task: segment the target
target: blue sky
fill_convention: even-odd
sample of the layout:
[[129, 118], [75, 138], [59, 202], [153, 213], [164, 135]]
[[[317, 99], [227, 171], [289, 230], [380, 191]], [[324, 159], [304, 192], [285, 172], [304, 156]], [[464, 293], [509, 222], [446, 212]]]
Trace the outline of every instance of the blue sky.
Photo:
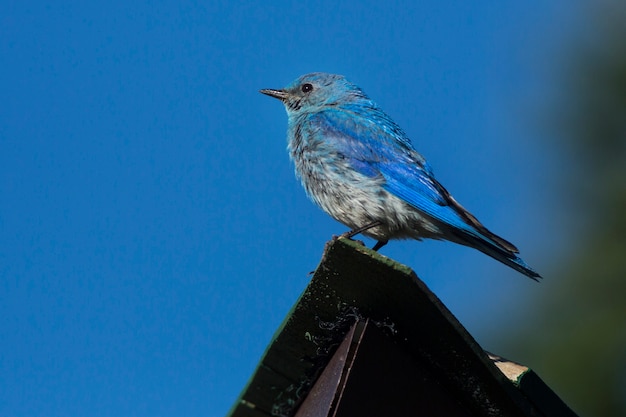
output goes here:
[[[550, 94], [545, 62], [568, 30], [574, 11], [569, 1], [531, 1], [505, 2], [311, 2], [155, 2], [9, 2], [0, 6], [0, 52], [2, 59], [0, 137], [0, 416], [221, 416], [227, 412], [254, 369], [271, 336], [307, 284], [327, 239], [346, 230], [308, 201], [296, 179], [285, 149], [286, 114], [280, 103], [258, 93], [259, 88], [280, 88], [307, 71], [342, 73], [365, 89], [404, 129], [429, 160], [439, 180], [490, 229], [517, 244], [527, 262], [544, 275], [549, 272], [552, 248], [565, 240], [553, 202], [557, 154], [533, 126], [533, 107]], [[504, 323], [517, 321], [542, 287], [475, 250], [440, 242], [392, 242], [380, 252], [411, 266], [480, 342], [493, 341]]]

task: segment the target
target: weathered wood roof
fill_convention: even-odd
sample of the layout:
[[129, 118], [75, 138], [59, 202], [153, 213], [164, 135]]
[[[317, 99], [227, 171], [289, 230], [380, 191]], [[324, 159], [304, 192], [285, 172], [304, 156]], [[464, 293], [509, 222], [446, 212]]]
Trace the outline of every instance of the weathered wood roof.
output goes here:
[[495, 357], [490, 358], [441, 302], [414, 273], [411, 269], [347, 239], [339, 239], [328, 243], [324, 256], [305, 291], [287, 316], [268, 347], [254, 374], [229, 413], [229, 417], [293, 416], [315, 382], [348, 332], [356, 321], [365, 320], [379, 328], [390, 340], [423, 364], [427, 365], [432, 375], [474, 416], [576, 416], [530, 369]]

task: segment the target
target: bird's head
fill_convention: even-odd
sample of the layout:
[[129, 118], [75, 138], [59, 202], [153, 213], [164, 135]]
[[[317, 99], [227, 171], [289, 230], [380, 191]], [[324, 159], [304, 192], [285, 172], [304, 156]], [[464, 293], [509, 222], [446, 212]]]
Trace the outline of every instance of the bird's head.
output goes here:
[[328, 106], [335, 106], [363, 100], [370, 101], [358, 87], [347, 80], [344, 76], [324, 73], [310, 73], [300, 77], [283, 89], [263, 89], [259, 92], [277, 98], [283, 102], [290, 117], [304, 113], [311, 113], [319, 111]]

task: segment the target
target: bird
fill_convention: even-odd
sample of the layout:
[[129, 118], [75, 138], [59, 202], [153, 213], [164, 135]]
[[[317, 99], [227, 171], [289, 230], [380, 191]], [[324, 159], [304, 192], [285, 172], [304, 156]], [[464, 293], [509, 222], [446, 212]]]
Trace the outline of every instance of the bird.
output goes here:
[[393, 239], [428, 239], [445, 240], [477, 249], [536, 281], [542, 277], [518, 256], [519, 250], [511, 243], [488, 230], [478, 219], [456, 201], [453, 197], [435, 177], [432, 167], [422, 155], [416, 151], [408, 136], [362, 89], [341, 75], [317, 72], [303, 75], [282, 89], [261, 89], [260, 93], [276, 98], [284, 104], [288, 116], [287, 149], [295, 168], [295, 172], [310, 199], [333, 218], [348, 227], [350, 231], [341, 235], [350, 238], [360, 233], [377, 241], [372, 249], [377, 251]]

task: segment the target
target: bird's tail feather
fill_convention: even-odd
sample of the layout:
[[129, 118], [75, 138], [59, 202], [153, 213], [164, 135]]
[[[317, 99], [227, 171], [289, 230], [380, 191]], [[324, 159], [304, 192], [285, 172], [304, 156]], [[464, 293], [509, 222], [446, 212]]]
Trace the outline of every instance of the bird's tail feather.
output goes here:
[[465, 223], [465, 227], [451, 229], [451, 234], [457, 237], [457, 242], [477, 249], [534, 280], [537, 281], [541, 276], [524, 262], [517, 254], [519, 251], [513, 244], [491, 232], [484, 226], [468, 211], [462, 206], [446, 191], [446, 196], [448, 201], [455, 209]]
[[[491, 235], [486, 238], [480, 237], [464, 232], [457, 235], [458, 239], [457, 242], [467, 246], [475, 248], [508, 266], [522, 273], [537, 282], [542, 277], [528, 265], [514, 252], [505, 247], [500, 246], [495, 243], [502, 239], [485, 229]], [[492, 238], [495, 236], [497, 239]]]

